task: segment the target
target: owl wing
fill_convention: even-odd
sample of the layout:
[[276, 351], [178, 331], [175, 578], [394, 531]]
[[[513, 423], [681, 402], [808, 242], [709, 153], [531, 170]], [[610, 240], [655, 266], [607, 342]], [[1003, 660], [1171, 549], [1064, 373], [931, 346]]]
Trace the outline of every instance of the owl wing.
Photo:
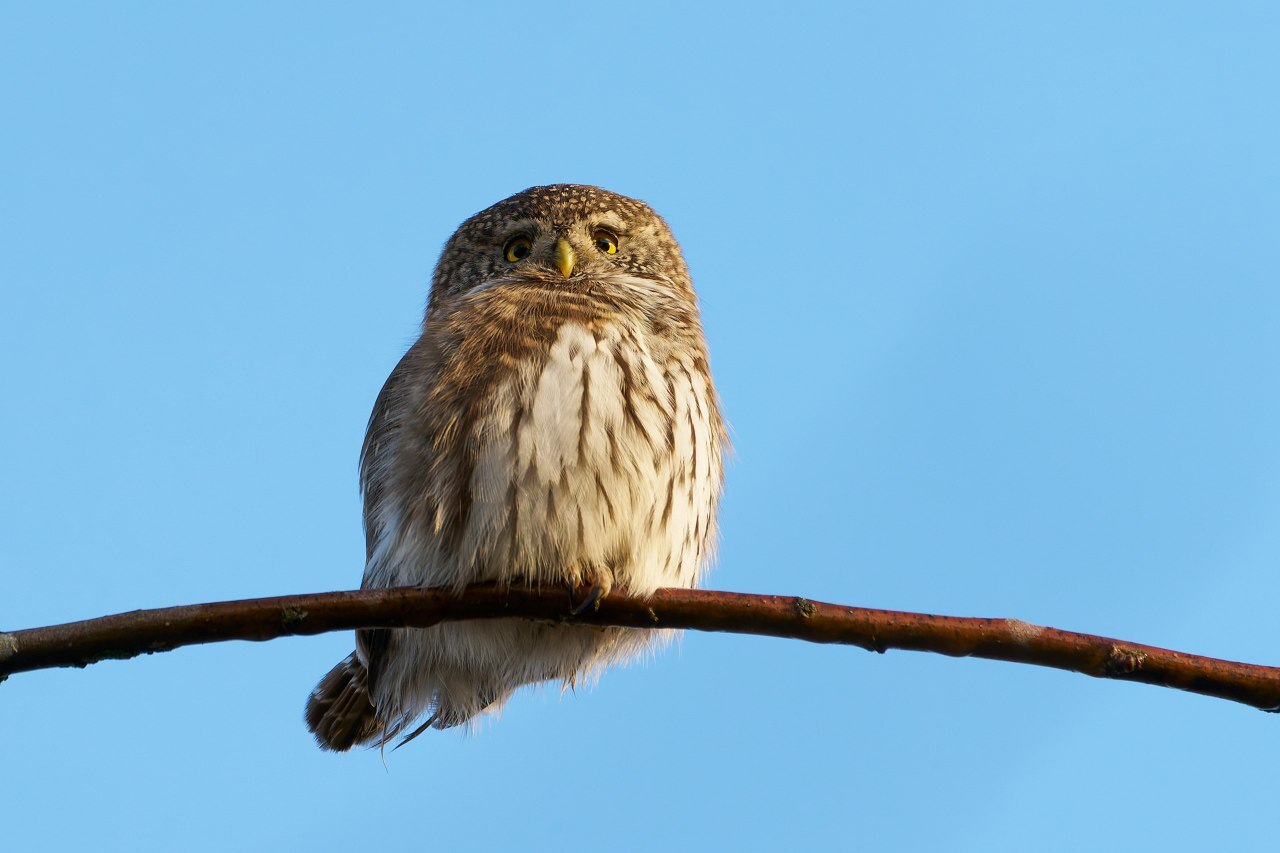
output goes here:
[[[390, 498], [398, 440], [402, 431], [405, 409], [409, 404], [409, 386], [414, 373], [416, 344], [402, 358], [390, 374], [376, 398], [360, 453], [359, 466], [360, 486], [364, 501], [364, 529], [366, 540], [366, 559], [372, 564], [375, 552], [386, 534], [387, 502]], [[368, 586], [371, 579], [368, 573], [371, 566], [367, 564], [364, 586]]]
[[[375, 401], [360, 454], [360, 485], [364, 500], [364, 528], [366, 540], [366, 564], [362, 588], [387, 586], [378, 550], [388, 551], [396, 531], [388, 529], [388, 519], [395, 517], [397, 497], [397, 464], [407, 418], [411, 416], [421, 389], [429, 381], [431, 370], [424, 366], [423, 342], [421, 338], [402, 358], [390, 374]], [[357, 649], [368, 670], [367, 680], [370, 693], [375, 691], [382, 663], [392, 642], [393, 634], [389, 629], [361, 629], [356, 632]]]

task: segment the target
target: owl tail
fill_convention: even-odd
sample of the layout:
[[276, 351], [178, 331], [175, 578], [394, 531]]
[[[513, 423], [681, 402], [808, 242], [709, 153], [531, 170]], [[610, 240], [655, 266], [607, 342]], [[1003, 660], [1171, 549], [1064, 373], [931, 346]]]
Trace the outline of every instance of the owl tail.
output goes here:
[[384, 725], [378, 719], [368, 691], [367, 668], [353, 652], [332, 669], [315, 688], [308, 699], [305, 715], [307, 726], [323, 749], [334, 751], [346, 751], [358, 744], [364, 744], [379, 738]]

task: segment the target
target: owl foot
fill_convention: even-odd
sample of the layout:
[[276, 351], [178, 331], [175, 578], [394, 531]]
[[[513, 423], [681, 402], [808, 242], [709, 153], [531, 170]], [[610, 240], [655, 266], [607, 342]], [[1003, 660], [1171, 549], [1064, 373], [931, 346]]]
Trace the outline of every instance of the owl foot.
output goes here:
[[[593, 567], [576, 573], [567, 585], [571, 615], [577, 616], [594, 607], [598, 607], [599, 602], [609, 594], [613, 585], [613, 573], [608, 567]], [[581, 602], [575, 602], [575, 595], [582, 586], [587, 588], [586, 594]]]

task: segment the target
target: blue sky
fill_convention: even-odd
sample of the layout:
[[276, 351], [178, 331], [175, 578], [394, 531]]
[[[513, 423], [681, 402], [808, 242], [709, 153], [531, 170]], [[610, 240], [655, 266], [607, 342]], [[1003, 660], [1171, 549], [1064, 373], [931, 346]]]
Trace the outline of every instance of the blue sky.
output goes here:
[[[714, 587], [958, 615], [1006, 616], [1261, 664], [1280, 658], [1280, 393], [1280, 108], [1280, 16], [1270, 4], [1135, 4], [448, 4], [6, 4], [0, 11], [0, 448], [0, 627], [17, 628], [148, 606], [355, 587], [363, 557], [354, 461], [376, 390], [415, 333], [438, 248], [461, 219], [524, 186], [563, 181], [599, 184], [652, 202], [681, 238], [700, 292], [715, 371], [735, 438]], [[20, 675], [0, 687], [0, 809], [10, 849], [81, 850], [126, 837], [133, 850], [465, 848], [772, 849], [784, 844], [952, 851], [1273, 847], [1280, 719], [1218, 700], [1015, 665], [697, 633], [649, 664], [612, 672], [591, 692], [527, 691], [477, 734], [435, 733], [390, 756], [320, 754], [300, 722], [306, 692], [352, 642], [337, 634], [259, 644], [223, 644], [88, 668]]]

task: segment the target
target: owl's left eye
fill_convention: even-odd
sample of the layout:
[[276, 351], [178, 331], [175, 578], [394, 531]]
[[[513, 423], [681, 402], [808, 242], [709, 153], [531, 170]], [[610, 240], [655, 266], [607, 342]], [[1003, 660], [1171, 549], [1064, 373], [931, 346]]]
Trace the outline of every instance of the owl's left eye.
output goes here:
[[618, 237], [612, 232], [603, 228], [597, 228], [593, 233], [593, 242], [597, 249], [602, 252], [610, 255], [618, 253]]
[[511, 263], [515, 263], [523, 259], [529, 255], [532, 249], [532, 242], [526, 237], [516, 237], [508, 241], [504, 249], [504, 254], [507, 261]]

